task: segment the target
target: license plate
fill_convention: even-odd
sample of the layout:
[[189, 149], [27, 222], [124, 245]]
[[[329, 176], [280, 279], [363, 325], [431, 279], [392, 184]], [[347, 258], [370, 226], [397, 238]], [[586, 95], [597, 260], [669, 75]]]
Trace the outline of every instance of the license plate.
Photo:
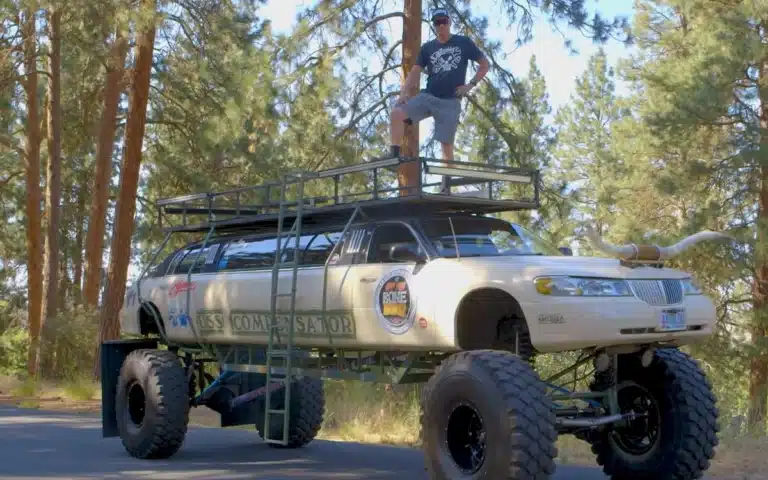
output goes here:
[[659, 330], [664, 331], [672, 331], [683, 330], [687, 329], [685, 315], [685, 311], [680, 309], [674, 310], [663, 310], [662, 312]]

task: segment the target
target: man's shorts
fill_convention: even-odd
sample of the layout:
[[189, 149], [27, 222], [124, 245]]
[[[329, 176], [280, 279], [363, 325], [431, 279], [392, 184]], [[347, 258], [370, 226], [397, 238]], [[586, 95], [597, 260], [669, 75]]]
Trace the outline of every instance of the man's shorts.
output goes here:
[[440, 98], [425, 92], [420, 92], [401, 106], [405, 111], [409, 119], [416, 123], [428, 117], [433, 117], [435, 122], [435, 139], [442, 143], [453, 144], [461, 112], [461, 104], [459, 98]]

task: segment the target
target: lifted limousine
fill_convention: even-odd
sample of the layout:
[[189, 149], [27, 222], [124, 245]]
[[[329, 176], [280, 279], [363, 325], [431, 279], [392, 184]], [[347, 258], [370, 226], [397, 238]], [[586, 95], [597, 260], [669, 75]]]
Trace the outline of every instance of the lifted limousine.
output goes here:
[[[710, 386], [695, 361], [678, 348], [713, 334], [715, 308], [688, 273], [662, 266], [663, 261], [699, 241], [722, 236], [705, 231], [670, 247], [635, 245], [613, 246], [592, 235], [591, 243], [614, 258], [573, 257], [567, 249], [552, 246], [520, 225], [494, 217], [499, 212], [534, 208], [538, 201], [538, 172], [453, 162], [437, 167], [430, 159], [416, 159], [423, 175], [450, 175], [452, 187], [486, 183], [486, 196], [425, 193], [426, 180], [422, 180], [415, 195], [392, 195], [392, 189], [379, 189], [380, 171], [395, 168], [406, 161], [395, 159], [320, 172], [289, 174], [280, 183], [160, 201], [164, 214], [181, 214], [184, 221], [167, 232], [203, 232], [205, 237], [174, 251], [127, 289], [120, 319], [123, 332], [140, 338], [103, 344], [104, 436], [120, 435], [129, 453], [140, 458], [169, 457], [182, 445], [190, 406], [207, 406], [221, 414], [222, 426], [254, 424], [270, 446], [299, 447], [313, 440], [324, 418], [322, 377], [351, 378], [392, 383], [426, 382], [422, 398], [422, 443], [432, 478], [539, 478], [553, 473], [556, 435], [571, 433], [591, 443], [605, 472], [619, 478], [677, 473], [678, 478], [693, 478], [707, 468], [717, 441], [717, 410]], [[540, 379], [532, 363], [538, 353], [582, 351], [579, 362], [549, 379]], [[373, 173], [372, 198], [342, 201], [337, 189], [342, 174]], [[591, 390], [574, 393], [552, 382], [591, 362], [595, 369]], [[533, 187], [533, 199], [495, 199], [493, 181]], [[304, 196], [305, 184], [324, 178], [335, 181], [334, 195], [324, 199]], [[241, 193], [266, 188], [265, 201], [256, 205], [241, 205]], [[219, 365], [216, 379], [203, 365], [213, 361]], [[270, 189], [281, 194], [279, 202], [270, 203]], [[194, 213], [206, 217], [199, 223], [187, 223]], [[287, 199], [288, 185], [296, 188], [295, 199]], [[673, 415], [683, 404], [691, 415]]]

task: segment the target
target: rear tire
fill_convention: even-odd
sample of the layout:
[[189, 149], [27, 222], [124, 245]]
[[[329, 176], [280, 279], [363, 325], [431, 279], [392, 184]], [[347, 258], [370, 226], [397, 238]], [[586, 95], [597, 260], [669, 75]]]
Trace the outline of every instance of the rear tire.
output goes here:
[[[621, 414], [632, 408], [636, 413], [646, 410], [647, 416], [630, 421], [628, 426], [616, 426], [601, 432], [593, 432], [589, 438], [594, 453], [605, 474], [614, 479], [652, 480], [677, 480], [701, 478], [709, 466], [718, 442], [718, 411], [710, 383], [694, 359], [687, 354], [674, 348], [664, 348], [656, 351], [652, 364], [647, 368], [642, 367], [637, 356], [620, 357], [618, 371], [618, 397]], [[641, 442], [647, 436], [649, 441]]]
[[176, 453], [183, 443], [186, 434], [189, 416], [190, 402], [188, 387], [184, 370], [176, 354], [166, 350], [154, 350], [140, 349], [132, 352], [127, 356], [121, 368], [117, 386], [116, 399], [116, 418], [121, 440], [125, 448], [131, 456], [142, 459], [162, 459], [170, 457]]
[[[325, 407], [325, 399], [322, 379], [310, 377], [303, 377], [292, 382], [291, 389], [291, 403], [289, 415], [288, 440], [288, 445], [268, 443], [273, 448], [298, 448], [303, 447], [312, 442], [319, 432], [324, 419]], [[283, 439], [283, 416], [272, 414], [271, 418], [269, 439]], [[285, 388], [280, 389], [271, 394], [270, 409], [285, 409]], [[262, 438], [265, 438], [264, 431], [264, 417], [260, 414], [260, 418], [256, 425], [257, 429]], [[263, 414], [264, 398], [260, 409]]]
[[426, 384], [421, 399], [421, 433], [427, 471], [432, 479], [545, 479], [555, 472], [554, 459], [557, 455], [554, 405], [546, 394], [544, 384], [529, 364], [518, 356], [509, 352], [488, 350], [458, 352], [445, 360]]

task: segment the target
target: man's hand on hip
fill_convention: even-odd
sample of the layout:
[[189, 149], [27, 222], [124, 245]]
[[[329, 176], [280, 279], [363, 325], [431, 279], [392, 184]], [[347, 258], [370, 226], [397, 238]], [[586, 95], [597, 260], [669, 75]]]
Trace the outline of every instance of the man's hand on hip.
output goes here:
[[471, 84], [460, 85], [456, 90], [456, 95], [459, 97], [464, 97], [475, 87]]

